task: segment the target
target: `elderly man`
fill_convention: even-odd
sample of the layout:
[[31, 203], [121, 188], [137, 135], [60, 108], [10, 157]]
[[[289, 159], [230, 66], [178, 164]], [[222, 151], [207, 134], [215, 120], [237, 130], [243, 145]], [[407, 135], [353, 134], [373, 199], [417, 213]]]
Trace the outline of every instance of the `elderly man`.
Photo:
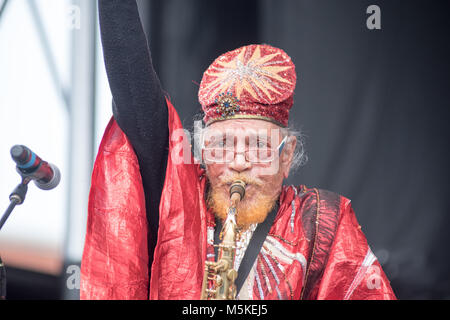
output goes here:
[[[292, 168], [302, 160], [302, 147], [294, 132], [288, 128], [289, 111], [292, 107], [296, 78], [295, 65], [284, 51], [268, 45], [249, 45], [226, 53], [215, 60], [204, 74], [199, 91], [199, 98], [204, 114], [202, 127], [195, 140], [200, 150], [198, 159], [194, 159], [176, 111], [163, 92], [153, 66], [134, 0], [99, 0], [101, 30], [105, 61], [113, 99], [113, 117], [105, 133], [93, 172], [86, 240], [82, 263], [81, 299], [198, 299], [211, 296], [221, 283], [209, 280], [202, 287], [206, 266], [221, 258], [224, 253], [218, 245], [227, 231], [221, 226], [233, 221], [235, 241], [230, 269], [237, 270], [237, 279], [232, 279], [237, 299], [396, 299], [389, 282], [372, 252], [357, 222], [349, 200], [332, 192], [304, 186], [284, 186], [283, 182]], [[245, 186], [239, 202], [230, 206], [230, 186], [238, 180]]]

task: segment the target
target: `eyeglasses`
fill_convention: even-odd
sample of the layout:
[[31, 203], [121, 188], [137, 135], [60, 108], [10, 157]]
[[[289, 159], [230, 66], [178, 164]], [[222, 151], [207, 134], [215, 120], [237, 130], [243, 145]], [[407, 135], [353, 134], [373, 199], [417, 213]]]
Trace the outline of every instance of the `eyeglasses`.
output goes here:
[[281, 142], [277, 148], [271, 148], [264, 143], [258, 142], [255, 147], [248, 147], [245, 151], [241, 152], [237, 152], [234, 147], [230, 147], [224, 146], [222, 142], [208, 146], [203, 148], [203, 157], [206, 161], [216, 163], [228, 163], [233, 162], [237, 154], [244, 154], [246, 162], [257, 163], [268, 163], [274, 160], [276, 154], [281, 155], [281, 153], [287, 140], [288, 136], [286, 136]]

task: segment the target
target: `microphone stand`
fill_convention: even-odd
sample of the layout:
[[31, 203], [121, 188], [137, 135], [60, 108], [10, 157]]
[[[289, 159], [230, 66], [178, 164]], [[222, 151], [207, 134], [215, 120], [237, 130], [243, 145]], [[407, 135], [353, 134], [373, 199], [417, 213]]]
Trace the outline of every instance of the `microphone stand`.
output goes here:
[[6, 300], [6, 271], [4, 267], [3, 263], [0, 256], [0, 300]]
[[[0, 230], [1, 230], [6, 221], [9, 217], [12, 212], [17, 205], [21, 205], [24, 201], [28, 190], [28, 183], [32, 180], [28, 177], [23, 177], [21, 183], [14, 189], [9, 198], [10, 200], [10, 204], [0, 220]], [[0, 256], [0, 300], [6, 300], [6, 271], [3, 263]]]
[[24, 201], [28, 190], [28, 183], [32, 180], [28, 177], [23, 177], [22, 182], [14, 189], [9, 198], [10, 200], [10, 204], [0, 220], [0, 230], [1, 230], [6, 221], [9, 217], [11, 213], [17, 205], [21, 205]]

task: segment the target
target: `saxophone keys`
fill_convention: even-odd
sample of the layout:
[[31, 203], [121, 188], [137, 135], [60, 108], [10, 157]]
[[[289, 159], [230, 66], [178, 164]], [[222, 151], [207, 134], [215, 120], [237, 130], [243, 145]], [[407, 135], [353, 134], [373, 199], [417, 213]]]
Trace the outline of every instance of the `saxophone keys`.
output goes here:
[[218, 287], [222, 286], [223, 282], [223, 280], [221, 276], [219, 275], [217, 275], [215, 280], [216, 284], [217, 288]]
[[233, 269], [232, 269], [227, 272], [227, 277], [230, 281], [234, 282], [236, 280], [237, 276], [237, 271]]

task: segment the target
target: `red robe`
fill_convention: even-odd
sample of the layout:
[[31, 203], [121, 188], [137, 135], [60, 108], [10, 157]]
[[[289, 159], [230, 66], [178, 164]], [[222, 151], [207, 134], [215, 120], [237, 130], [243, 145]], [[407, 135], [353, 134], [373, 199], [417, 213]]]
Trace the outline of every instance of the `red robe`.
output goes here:
[[[95, 163], [89, 200], [87, 231], [81, 267], [81, 299], [200, 299], [205, 259], [213, 260], [214, 251], [210, 241], [214, 223], [213, 214], [206, 209], [204, 195], [206, 178], [204, 171], [193, 160], [190, 149], [183, 148], [182, 126], [174, 107], [167, 101], [169, 115], [169, 155], [160, 206], [160, 222], [153, 262], [151, 266], [151, 281], [148, 280], [148, 257], [147, 242], [148, 232], [143, 188], [137, 159], [131, 144], [113, 119], [108, 125]], [[380, 265], [371, 251], [356, 219], [349, 200], [332, 192], [300, 186], [285, 186], [280, 197], [280, 208], [261, 251], [240, 293], [241, 299], [395, 299], [395, 295]], [[179, 155], [187, 161], [180, 162], [174, 155]]]

